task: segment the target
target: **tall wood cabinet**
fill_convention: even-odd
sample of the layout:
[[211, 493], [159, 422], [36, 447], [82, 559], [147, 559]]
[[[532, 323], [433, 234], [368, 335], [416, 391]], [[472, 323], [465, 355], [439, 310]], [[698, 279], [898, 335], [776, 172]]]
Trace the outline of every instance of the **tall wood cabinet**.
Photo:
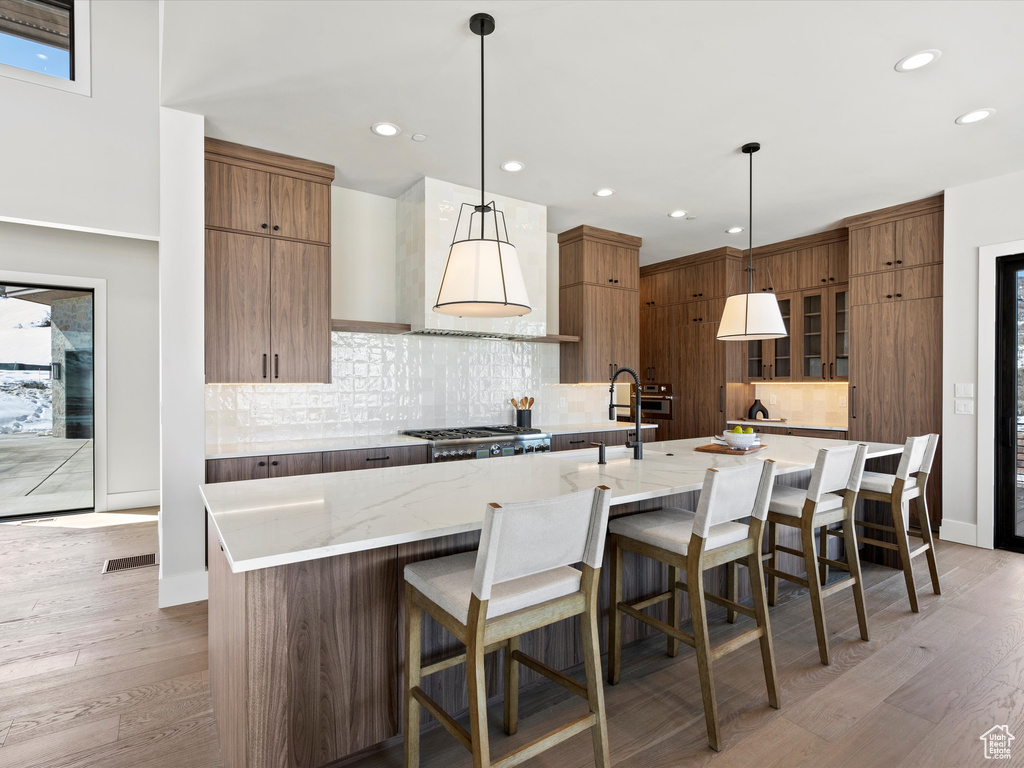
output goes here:
[[[943, 197], [939, 196], [849, 218], [846, 222], [850, 229], [850, 372], [849, 423], [850, 439], [903, 443], [908, 436], [941, 432], [942, 330], [942, 233]], [[941, 520], [941, 439], [929, 482], [928, 501], [933, 529]]]
[[560, 353], [560, 379], [562, 383], [599, 383], [608, 381], [613, 367], [639, 368], [638, 341], [641, 335], [639, 307], [639, 250], [642, 244], [641, 238], [587, 226], [580, 226], [558, 235], [560, 262], [559, 329], [562, 334], [580, 336], [579, 343], [562, 343]]
[[332, 166], [208, 138], [206, 142], [206, 383], [325, 383], [330, 381], [330, 183], [335, 174]]

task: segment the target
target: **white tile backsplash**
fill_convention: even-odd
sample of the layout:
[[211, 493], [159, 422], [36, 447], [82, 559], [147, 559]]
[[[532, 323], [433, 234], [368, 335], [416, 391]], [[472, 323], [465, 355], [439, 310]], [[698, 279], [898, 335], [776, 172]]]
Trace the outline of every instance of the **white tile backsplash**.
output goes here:
[[608, 388], [603, 385], [559, 385], [559, 346], [554, 344], [404, 335], [340, 333], [332, 333], [332, 384], [323, 385], [206, 385], [206, 438], [209, 445], [283, 440], [343, 437], [391, 433], [410, 428], [514, 423], [510, 397], [534, 396], [533, 424], [550, 426], [593, 423], [607, 420]]

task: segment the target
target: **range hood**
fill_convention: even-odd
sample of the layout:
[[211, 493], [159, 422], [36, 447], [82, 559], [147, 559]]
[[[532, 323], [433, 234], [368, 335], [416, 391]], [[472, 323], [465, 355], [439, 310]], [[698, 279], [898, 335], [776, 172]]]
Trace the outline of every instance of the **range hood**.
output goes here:
[[546, 273], [547, 227], [546, 207], [489, 193], [487, 199], [496, 201], [498, 208], [504, 212], [509, 239], [516, 247], [532, 310], [526, 316], [505, 318], [474, 318], [443, 315], [433, 311], [461, 205], [465, 202], [479, 203], [480, 190], [425, 177], [398, 198], [396, 240], [397, 321], [411, 325], [411, 334], [422, 335], [517, 340], [530, 339], [546, 335], [547, 277]]

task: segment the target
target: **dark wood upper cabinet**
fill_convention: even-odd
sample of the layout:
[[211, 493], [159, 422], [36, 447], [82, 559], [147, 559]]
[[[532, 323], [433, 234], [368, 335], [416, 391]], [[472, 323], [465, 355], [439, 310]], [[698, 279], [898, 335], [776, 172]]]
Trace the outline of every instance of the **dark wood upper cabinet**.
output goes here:
[[[588, 226], [581, 226], [559, 235], [560, 304], [559, 308], [560, 334], [580, 336], [579, 343], [562, 343], [560, 353], [560, 379], [562, 383], [590, 383], [607, 382], [613, 366], [640, 369], [640, 307], [639, 250], [642, 239]], [[652, 284], [645, 284], [645, 291], [650, 292]]]
[[858, 274], [876, 272], [893, 268], [896, 260], [896, 222], [888, 222], [850, 231], [850, 274]]
[[272, 383], [328, 382], [330, 375], [330, 251], [327, 247], [287, 241], [273, 241], [271, 252], [271, 296], [270, 307], [272, 350]]
[[206, 144], [206, 383], [326, 383], [330, 381], [330, 184], [335, 172], [332, 166], [208, 138]]
[[205, 216], [207, 226], [257, 234], [267, 234], [270, 228], [270, 173], [251, 168], [207, 159], [205, 164], [206, 174]]
[[943, 214], [942, 211], [900, 220], [896, 222], [897, 266], [913, 267], [941, 262], [943, 249]]
[[271, 243], [269, 239], [207, 229], [205, 267], [205, 351], [207, 383], [226, 383], [269, 382], [271, 350], [270, 291], [271, 271]]

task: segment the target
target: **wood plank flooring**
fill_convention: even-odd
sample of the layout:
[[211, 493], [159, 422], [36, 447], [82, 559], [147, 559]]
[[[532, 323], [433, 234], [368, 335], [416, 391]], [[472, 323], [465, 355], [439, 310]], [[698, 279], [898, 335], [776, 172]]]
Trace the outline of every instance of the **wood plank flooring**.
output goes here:
[[[771, 617], [783, 697], [782, 710], [768, 708], [756, 645], [729, 655], [713, 666], [726, 749], [716, 754], [707, 747], [694, 655], [685, 646], [674, 660], [664, 655], [665, 641], [655, 638], [625, 648], [622, 683], [605, 687], [613, 764], [646, 768], [689, 766], [939, 767], [984, 765], [980, 734], [1002, 723], [1024, 740], [1024, 556], [938, 542], [944, 596], [921, 591], [921, 614], [910, 613], [901, 573], [878, 566], [864, 566], [872, 641], [860, 641], [851, 594], [846, 590], [825, 601], [834, 661], [829, 668], [819, 664], [806, 590], [784, 591]], [[54, 524], [0, 525], [0, 768], [223, 768], [209, 694], [206, 603], [158, 610], [155, 567], [101, 576], [103, 559], [155, 551], [157, 524], [126, 516], [130, 523], [104, 527], [80, 517], [74, 529]], [[497, 756], [582, 713], [579, 701], [555, 686], [540, 686], [523, 692], [520, 731], [514, 738], [502, 735], [500, 706], [490, 711], [492, 749]], [[423, 768], [457, 768], [471, 764], [467, 753], [441, 729], [423, 736]], [[590, 739], [580, 736], [527, 763], [535, 768], [593, 766]], [[344, 762], [359, 768], [398, 768], [403, 761], [398, 739], [382, 748]], [[713, 640], [720, 642], [748, 628], [749, 618], [727, 626], [723, 610], [711, 609]], [[1024, 765], [1022, 746], [1004, 765]], [[926, 583], [922, 559], [919, 582]]]

